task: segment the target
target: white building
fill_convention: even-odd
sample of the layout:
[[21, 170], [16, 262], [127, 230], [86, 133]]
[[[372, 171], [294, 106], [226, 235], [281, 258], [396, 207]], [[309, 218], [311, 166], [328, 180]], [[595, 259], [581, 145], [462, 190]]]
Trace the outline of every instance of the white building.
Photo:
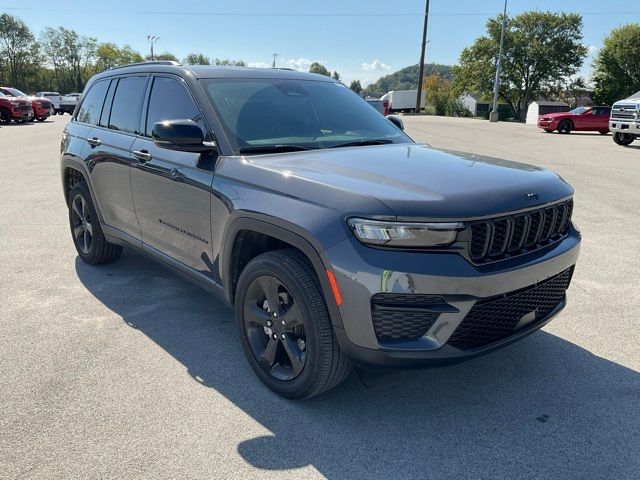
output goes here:
[[564, 112], [569, 111], [569, 105], [564, 102], [558, 102], [541, 100], [537, 100], [528, 105], [526, 120], [526, 124], [537, 125], [539, 115], [547, 114], [549, 113]]

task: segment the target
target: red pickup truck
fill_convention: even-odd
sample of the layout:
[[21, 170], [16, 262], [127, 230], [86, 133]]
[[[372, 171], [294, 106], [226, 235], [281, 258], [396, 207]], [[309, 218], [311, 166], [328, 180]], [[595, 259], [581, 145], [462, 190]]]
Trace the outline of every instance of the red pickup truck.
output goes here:
[[8, 97], [14, 97], [24, 99], [30, 101], [33, 113], [29, 119], [30, 121], [37, 120], [41, 122], [47, 119], [52, 114], [53, 108], [51, 102], [47, 99], [42, 97], [30, 96], [15, 88], [9, 87], [0, 87], [0, 92]]
[[8, 124], [13, 120], [17, 122], [25, 122], [33, 116], [32, 104], [29, 100], [17, 97], [7, 96], [0, 92], [0, 124]]

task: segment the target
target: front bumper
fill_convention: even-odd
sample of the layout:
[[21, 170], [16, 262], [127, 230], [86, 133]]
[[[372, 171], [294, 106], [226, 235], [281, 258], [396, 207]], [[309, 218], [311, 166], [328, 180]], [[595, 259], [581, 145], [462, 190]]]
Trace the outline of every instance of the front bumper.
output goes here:
[[27, 109], [22, 109], [14, 108], [11, 112], [12, 118], [15, 120], [25, 120], [29, 119], [33, 115], [33, 111], [31, 108]]
[[547, 130], [555, 130], [557, 127], [557, 122], [556, 122], [552, 120], [539, 120], [537, 126], [542, 129]]
[[624, 133], [628, 133], [636, 135], [640, 135], [640, 120], [633, 121], [625, 120], [621, 120], [615, 119], [609, 121], [609, 130], [612, 132]]
[[[406, 252], [370, 248], [361, 244], [352, 236], [324, 251], [331, 264], [342, 298], [340, 309], [342, 326], [336, 326], [335, 331], [342, 350], [353, 360], [360, 363], [402, 367], [424, 366], [455, 363], [489, 352], [513, 342], [539, 329], [564, 308], [564, 299], [542, 318], [536, 318], [534, 322], [524, 324], [513, 334], [477, 348], [461, 350], [446, 343], [478, 301], [520, 290], [542, 282], [563, 272], [575, 265], [579, 253], [580, 233], [572, 226], [566, 238], [550, 247], [507, 260], [476, 267], [456, 253]], [[437, 319], [424, 335], [417, 339], [397, 340], [380, 339], [376, 334], [372, 318], [372, 297], [378, 293], [384, 293], [433, 295], [443, 299], [445, 304], [441, 309]]]
[[33, 108], [33, 117], [38, 118], [48, 118], [51, 114], [52, 112], [51, 108], [44, 107], [37, 105], [36, 104]]

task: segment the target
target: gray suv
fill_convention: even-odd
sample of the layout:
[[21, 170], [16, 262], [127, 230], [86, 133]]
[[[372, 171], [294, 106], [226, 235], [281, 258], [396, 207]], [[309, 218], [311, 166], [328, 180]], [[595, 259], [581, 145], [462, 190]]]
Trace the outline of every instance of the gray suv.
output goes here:
[[454, 363], [500, 348], [539, 329], [563, 308], [579, 250], [580, 234], [572, 224], [573, 189], [551, 171], [510, 161], [439, 151], [409, 139], [398, 118], [386, 118], [345, 86], [325, 76], [283, 70], [184, 66], [170, 62], [151, 62], [112, 69], [96, 75], [90, 81], [61, 141], [61, 172], [71, 231], [79, 257], [91, 265], [116, 260], [126, 245], [189, 277], [233, 306], [240, 341], [253, 370], [268, 387], [288, 398], [308, 398], [336, 386], [347, 376], [352, 365], [411, 367]]

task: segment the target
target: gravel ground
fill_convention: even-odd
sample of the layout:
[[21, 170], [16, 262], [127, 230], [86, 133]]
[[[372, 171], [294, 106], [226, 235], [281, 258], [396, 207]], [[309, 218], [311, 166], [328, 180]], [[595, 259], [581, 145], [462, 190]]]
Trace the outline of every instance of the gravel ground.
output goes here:
[[129, 250], [116, 264], [92, 268], [79, 261], [72, 245], [59, 178], [58, 151], [60, 135], [68, 115], [39, 124], [2, 126], [0, 135], [0, 293], [0, 478], [156, 478], [350, 478], [632, 479], [640, 473], [640, 253], [640, 143], [627, 149], [614, 145], [610, 136], [546, 134], [525, 125], [450, 118], [404, 117], [411, 136], [437, 147], [523, 161], [554, 169], [576, 188], [575, 220], [584, 234], [582, 252], [565, 311], [540, 332], [502, 351], [453, 367], [408, 373], [392, 385], [366, 389], [353, 375], [338, 389], [311, 401], [297, 403], [278, 398], [257, 381], [242, 355], [229, 309], [200, 289]]

